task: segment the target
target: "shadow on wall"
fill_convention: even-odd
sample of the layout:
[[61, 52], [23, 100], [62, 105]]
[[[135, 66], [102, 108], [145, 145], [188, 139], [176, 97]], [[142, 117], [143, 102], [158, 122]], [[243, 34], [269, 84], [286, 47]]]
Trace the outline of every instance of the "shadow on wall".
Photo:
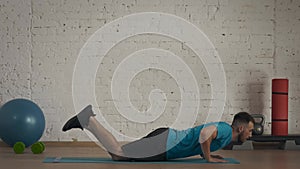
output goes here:
[[264, 72], [253, 70], [253, 73], [251, 73], [250, 77], [247, 81], [247, 95], [246, 97], [249, 101], [249, 113], [252, 114], [263, 114], [265, 117], [264, 130], [264, 134], [269, 134], [271, 129], [271, 121], [270, 123], [271, 117], [271, 81], [269, 75]]
[[251, 71], [250, 77], [248, 80], [247, 85], [247, 89], [248, 91], [246, 92], [248, 96], [245, 97], [248, 98], [249, 102], [249, 113], [252, 114], [264, 114], [265, 116], [269, 113], [267, 112], [265, 112], [267, 107], [269, 107], [268, 101], [270, 101], [270, 97], [266, 96], [269, 94], [267, 93], [266, 93], [270, 87], [269, 84], [270, 84], [268, 76], [265, 72], [257, 71], [253, 70], [255, 71]]
[[249, 113], [254, 114], [265, 114], [263, 113], [264, 109], [264, 95], [263, 97], [264, 91], [264, 84], [260, 82], [255, 83], [253, 82], [249, 83], [248, 82], [248, 87], [246, 88], [250, 91], [247, 92], [249, 101]]

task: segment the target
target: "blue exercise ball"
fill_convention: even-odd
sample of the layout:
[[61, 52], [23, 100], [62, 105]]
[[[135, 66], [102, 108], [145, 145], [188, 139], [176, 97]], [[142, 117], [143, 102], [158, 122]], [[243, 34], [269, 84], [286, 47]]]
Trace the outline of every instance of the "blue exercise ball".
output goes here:
[[6, 143], [12, 147], [16, 142], [20, 141], [24, 143], [26, 147], [31, 145], [39, 140], [43, 134], [45, 127], [45, 118], [43, 113], [39, 106], [33, 102], [29, 100], [25, 99], [15, 99], [6, 103], [1, 107], [0, 112], [0, 138]]

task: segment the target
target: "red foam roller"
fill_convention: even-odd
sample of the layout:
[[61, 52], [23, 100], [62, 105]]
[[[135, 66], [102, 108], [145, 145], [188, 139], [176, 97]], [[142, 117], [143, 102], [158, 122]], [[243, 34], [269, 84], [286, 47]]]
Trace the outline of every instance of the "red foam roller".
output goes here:
[[272, 94], [272, 119], [275, 120], [284, 120], [288, 119], [288, 95], [284, 95]]
[[283, 92], [288, 93], [288, 79], [273, 79], [272, 82], [272, 92]]
[[272, 135], [277, 136], [287, 136], [288, 134], [288, 121], [272, 121]]
[[279, 135], [283, 136], [288, 135], [288, 79], [273, 79], [272, 82], [272, 135]]

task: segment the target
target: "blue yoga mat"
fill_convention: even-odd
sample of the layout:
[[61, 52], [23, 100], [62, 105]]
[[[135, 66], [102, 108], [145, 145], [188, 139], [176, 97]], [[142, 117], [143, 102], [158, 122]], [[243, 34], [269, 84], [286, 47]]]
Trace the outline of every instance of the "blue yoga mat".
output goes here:
[[[86, 157], [46, 157], [43, 162], [46, 163], [97, 163], [116, 164], [175, 164], [179, 163], [190, 164], [204, 164], [206, 163], [213, 164], [215, 163], [210, 163], [203, 159], [199, 158], [184, 159], [180, 159], [164, 161], [159, 161], [139, 162], [119, 161], [114, 161], [109, 158], [104, 158]], [[240, 162], [239, 161], [232, 158], [223, 158], [227, 161], [229, 162], [225, 163], [221, 163], [224, 164], [240, 164]]]

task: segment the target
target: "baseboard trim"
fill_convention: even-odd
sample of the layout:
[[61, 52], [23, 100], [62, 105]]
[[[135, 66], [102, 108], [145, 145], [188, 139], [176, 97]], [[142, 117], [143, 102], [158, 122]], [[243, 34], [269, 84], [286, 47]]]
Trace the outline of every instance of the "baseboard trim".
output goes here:
[[[99, 147], [95, 142], [89, 141], [41, 141], [48, 147], [52, 147], [50, 146], [55, 147]], [[9, 145], [8, 145], [2, 141], [0, 141], [0, 147], [9, 147]]]

